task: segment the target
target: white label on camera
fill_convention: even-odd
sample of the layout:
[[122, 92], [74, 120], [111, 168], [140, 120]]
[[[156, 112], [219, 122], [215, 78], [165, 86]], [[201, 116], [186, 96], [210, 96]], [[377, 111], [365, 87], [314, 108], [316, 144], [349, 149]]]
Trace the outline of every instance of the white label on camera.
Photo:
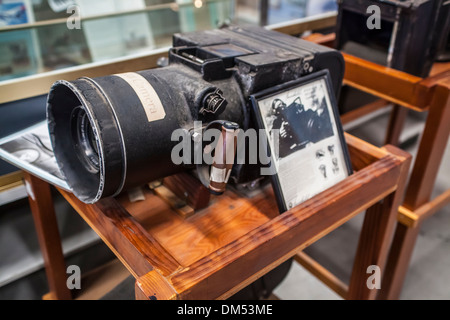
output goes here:
[[226, 182], [227, 172], [226, 168], [222, 169], [214, 167], [211, 167], [211, 169], [210, 180], [217, 183], [222, 183]]
[[136, 73], [130, 72], [131, 73], [115, 74], [119, 77], [126, 81], [133, 89], [137, 95], [141, 102], [149, 122], [155, 121], [159, 120], [164, 119], [166, 114], [160, 99], [159, 99], [158, 95], [150, 83], [142, 76]]

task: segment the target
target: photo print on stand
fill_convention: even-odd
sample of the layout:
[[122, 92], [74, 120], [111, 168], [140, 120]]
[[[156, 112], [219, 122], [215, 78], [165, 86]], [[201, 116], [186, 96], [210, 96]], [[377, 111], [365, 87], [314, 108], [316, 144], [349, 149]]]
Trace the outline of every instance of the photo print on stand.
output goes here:
[[[275, 164], [277, 174], [272, 179], [282, 212], [288, 210], [341, 181], [351, 174], [351, 167], [334, 96], [332, 92], [328, 71], [322, 71], [287, 84], [275, 87], [252, 96], [253, 107], [259, 127], [265, 129], [271, 154], [271, 159]], [[278, 140], [278, 147], [274, 146]]]

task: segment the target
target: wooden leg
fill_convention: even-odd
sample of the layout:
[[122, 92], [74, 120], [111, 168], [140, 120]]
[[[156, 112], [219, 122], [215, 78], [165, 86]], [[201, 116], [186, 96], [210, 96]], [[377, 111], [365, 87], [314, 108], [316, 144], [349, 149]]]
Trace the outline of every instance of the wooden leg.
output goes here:
[[361, 232], [349, 286], [349, 291], [347, 297], [350, 300], [372, 300], [377, 298], [378, 290], [374, 289], [369, 289], [367, 285], [367, 280], [369, 276], [367, 272], [368, 267], [374, 265], [379, 267], [382, 271], [382, 275], [388, 255], [390, 246], [396, 223], [398, 208], [402, 199], [411, 161], [411, 156], [405, 152], [387, 145], [387, 147], [390, 151], [404, 157], [405, 161], [402, 166], [400, 175], [396, 191], [387, 197], [382, 201], [369, 208], [366, 212], [364, 223]]
[[431, 103], [425, 127], [414, 165], [409, 184], [407, 189], [403, 206], [413, 211], [429, 201], [431, 196], [440, 165], [448, 142], [450, 131], [450, 89], [440, 85], [436, 87], [433, 99]]
[[135, 296], [136, 300], [176, 300], [178, 297], [178, 293], [174, 289], [158, 271], [154, 270], [141, 277], [136, 280], [135, 285]]
[[404, 126], [408, 113], [408, 109], [403, 107], [399, 105], [394, 105], [391, 114], [389, 122], [386, 136], [385, 145], [388, 144], [398, 146], [400, 141], [400, 136]]
[[52, 298], [60, 300], [67, 300], [72, 299], [71, 293], [66, 284], [67, 276], [65, 263], [53, 203], [50, 186], [49, 184], [27, 173], [23, 173], [27, 187], [29, 201], [42, 254], [44, 259], [45, 268], [50, 291]]
[[410, 261], [420, 228], [420, 223], [413, 228], [408, 227], [400, 223], [398, 223], [385, 271], [384, 277], [382, 283], [379, 299], [388, 300], [395, 300], [399, 299], [401, 291], [409, 266]]
[[[442, 86], [437, 86], [434, 94], [426, 124], [406, 193], [403, 206], [411, 211], [415, 211], [430, 200], [431, 195], [446, 146], [448, 142], [450, 131], [450, 93], [449, 88]], [[420, 227], [422, 221], [419, 221], [417, 225], [411, 228], [398, 224], [386, 270], [386, 277], [383, 281], [382, 290], [380, 294], [380, 298], [385, 299], [397, 299], [400, 295], [406, 274]]]

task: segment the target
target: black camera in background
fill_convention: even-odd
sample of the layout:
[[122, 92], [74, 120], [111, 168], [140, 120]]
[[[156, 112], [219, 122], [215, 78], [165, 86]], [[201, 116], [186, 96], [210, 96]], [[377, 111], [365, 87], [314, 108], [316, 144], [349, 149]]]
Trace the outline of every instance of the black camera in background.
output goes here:
[[[450, 4], [443, 0], [427, 0], [423, 1], [413, 0], [341, 0], [339, 4], [338, 18], [336, 29], [336, 48], [353, 55], [420, 77], [427, 77], [436, 59], [449, 59], [448, 53], [445, 52], [448, 47], [450, 20]], [[367, 28], [367, 21], [371, 14], [366, 11], [370, 5], [377, 5], [381, 12], [381, 29], [371, 29]], [[392, 52], [392, 59], [388, 59], [390, 48]]]

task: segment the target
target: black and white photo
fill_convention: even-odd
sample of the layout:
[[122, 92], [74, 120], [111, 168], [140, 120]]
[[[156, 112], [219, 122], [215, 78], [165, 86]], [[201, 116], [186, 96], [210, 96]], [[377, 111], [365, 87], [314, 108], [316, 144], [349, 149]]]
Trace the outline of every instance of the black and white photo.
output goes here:
[[15, 134], [7, 137], [0, 140], [0, 156], [12, 164], [45, 180], [66, 190], [70, 190], [65, 180], [58, 167], [53, 151], [48, 130], [47, 124], [45, 121]]
[[322, 72], [299, 81], [254, 95], [252, 99], [255, 112], [261, 127], [265, 129], [271, 153], [271, 159], [275, 163], [276, 173], [275, 181], [277, 183], [284, 210], [289, 209], [312, 197], [346, 178], [351, 172], [346, 148], [334, 98], [328, 78], [328, 73]]

